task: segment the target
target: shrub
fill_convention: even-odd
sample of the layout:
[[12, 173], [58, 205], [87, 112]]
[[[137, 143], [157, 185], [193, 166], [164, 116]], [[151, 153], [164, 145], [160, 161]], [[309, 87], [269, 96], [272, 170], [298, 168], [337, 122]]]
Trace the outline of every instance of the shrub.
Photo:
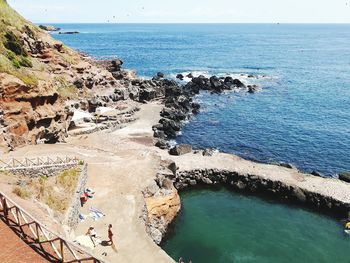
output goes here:
[[17, 36], [12, 32], [7, 32], [5, 35], [6, 41], [4, 44], [5, 47], [15, 53], [16, 55], [20, 55], [27, 56], [27, 53], [23, 47], [23, 45]]
[[77, 168], [73, 168], [64, 171], [58, 175], [56, 179], [56, 183], [58, 184], [68, 191], [74, 189], [75, 185], [76, 186], [79, 174], [79, 169]]
[[26, 67], [31, 67], [29, 68], [33, 67], [33, 65], [29, 58], [25, 57], [22, 57], [19, 62], [21, 66]]
[[16, 59], [14, 59], [13, 58], [12, 63], [14, 67], [19, 69], [21, 66], [20, 62]]
[[29, 198], [30, 195], [28, 191], [24, 188], [19, 186], [15, 186], [12, 191], [13, 193], [22, 198], [25, 199]]

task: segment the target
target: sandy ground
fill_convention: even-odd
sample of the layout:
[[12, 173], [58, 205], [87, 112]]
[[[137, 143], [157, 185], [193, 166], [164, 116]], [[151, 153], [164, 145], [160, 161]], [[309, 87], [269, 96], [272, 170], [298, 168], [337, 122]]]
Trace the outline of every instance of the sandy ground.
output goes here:
[[89, 200], [82, 210], [82, 214], [89, 214], [89, 207], [95, 207], [107, 215], [95, 222], [90, 218], [80, 223], [72, 237], [85, 234], [89, 226], [94, 226], [98, 235], [102, 241], [107, 240], [107, 225], [112, 223], [117, 253], [112, 247], [100, 245], [93, 249], [94, 254], [111, 262], [174, 262], [171, 258], [147, 236], [141, 215], [144, 203], [141, 191], [154, 179], [160, 164], [161, 159], [173, 159], [178, 165], [180, 170], [186, 170], [212, 168], [223, 169], [239, 172], [241, 174], [256, 174], [260, 176], [282, 181], [293, 185], [297, 185], [311, 191], [317, 191], [325, 195], [329, 195], [344, 202], [350, 203], [350, 184], [332, 179], [325, 179], [313, 176], [302, 174], [295, 170], [266, 164], [259, 164], [245, 160], [233, 155], [218, 153], [210, 157], [205, 157], [199, 154], [188, 154], [178, 157], [170, 157], [167, 153], [153, 146], [153, 133], [151, 127], [158, 122], [162, 105], [155, 103], [142, 105], [140, 111], [136, 113], [137, 120], [124, 128], [113, 132], [103, 131], [88, 135], [72, 137], [65, 144], [26, 146], [8, 154], [5, 158], [31, 156], [76, 156], [84, 160], [88, 165], [88, 179], [87, 186], [92, 188], [96, 192], [94, 198]]

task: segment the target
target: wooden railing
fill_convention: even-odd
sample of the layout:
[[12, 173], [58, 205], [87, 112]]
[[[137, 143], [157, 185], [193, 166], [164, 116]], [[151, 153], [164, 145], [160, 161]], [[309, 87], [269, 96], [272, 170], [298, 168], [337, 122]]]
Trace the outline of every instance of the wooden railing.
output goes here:
[[[4, 222], [16, 232], [22, 240], [32, 247], [35, 247], [35, 250], [51, 262], [73, 263], [78, 262], [103, 262], [102, 260], [98, 259], [83, 249], [65, 240], [64, 238], [50, 230], [33, 217], [27, 212], [4, 194], [0, 192], [0, 217], [3, 217]], [[7, 238], [1, 236], [0, 238]]]
[[0, 159], [0, 170], [14, 170], [25, 169], [36, 168], [49, 167], [56, 166], [73, 165], [78, 163], [79, 159], [75, 157], [69, 157], [65, 156], [67, 157], [41, 157], [29, 158], [25, 158], [21, 160], [14, 158], [8, 161], [5, 161]]

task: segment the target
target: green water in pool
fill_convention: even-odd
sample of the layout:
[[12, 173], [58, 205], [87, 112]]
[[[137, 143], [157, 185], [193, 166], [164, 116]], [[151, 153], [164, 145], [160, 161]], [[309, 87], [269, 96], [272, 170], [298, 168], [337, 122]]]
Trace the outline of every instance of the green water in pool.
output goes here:
[[213, 263], [218, 262], [226, 263], [233, 262], [237, 263], [250, 262], [268, 263], [295, 262], [305, 262], [309, 263], [316, 262], [350, 262], [350, 237], [344, 233], [342, 223], [329, 217], [300, 208], [262, 199], [233, 192], [223, 188], [216, 191], [205, 189], [186, 191], [181, 194], [182, 206], [182, 211], [175, 221], [171, 232], [162, 247], [169, 255], [177, 261], [181, 256], [187, 263], [190, 259], [194, 263]]

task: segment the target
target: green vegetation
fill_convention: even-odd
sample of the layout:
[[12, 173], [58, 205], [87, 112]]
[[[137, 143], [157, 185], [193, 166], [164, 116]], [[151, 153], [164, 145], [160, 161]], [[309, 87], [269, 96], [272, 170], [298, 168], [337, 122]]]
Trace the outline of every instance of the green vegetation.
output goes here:
[[6, 54], [6, 57], [11, 61], [13, 66], [19, 69], [19, 68], [24, 67], [33, 67], [33, 65], [30, 59], [31, 58], [29, 58], [25, 56], [16, 56], [14, 52], [10, 51], [9, 50]]
[[66, 170], [57, 176], [56, 181], [57, 184], [65, 189], [65, 190], [70, 191], [74, 191], [79, 176], [80, 170], [79, 168], [71, 168], [73, 169]]
[[79, 167], [75, 167], [64, 171], [54, 177], [49, 178], [45, 176], [40, 177], [31, 181], [30, 185], [36, 195], [36, 199], [43, 203], [47, 205], [52, 209], [59, 212], [64, 212], [68, 207], [71, 199], [71, 195], [74, 193], [77, 182], [79, 177], [80, 171]]
[[8, 49], [15, 53], [17, 55], [26, 56], [28, 55], [26, 51], [23, 47], [25, 45], [21, 41], [14, 33], [10, 31], [5, 34], [5, 39], [4, 46]]
[[[12, 192], [23, 199], [33, 198], [40, 202], [45, 204], [51, 209], [60, 213], [64, 213], [66, 211], [70, 204], [73, 193], [74, 194], [81, 170], [81, 166], [76, 166], [76, 167], [69, 169], [63, 171], [54, 176], [46, 177], [48, 176], [41, 176], [37, 178], [30, 179], [24, 176], [18, 175], [12, 175], [9, 177], [7, 172], [3, 171], [0, 172], [0, 181], [9, 183], [13, 185]], [[25, 186], [19, 186], [18, 181], [25, 182]]]
[[37, 32], [39, 30], [33, 25], [27, 21], [23, 18], [7, 4], [5, 0], [0, 0], [0, 72], [4, 72], [13, 75], [22, 80], [25, 84], [30, 85], [37, 85], [38, 81], [34, 75], [31, 71], [26, 70], [26, 68], [32, 68], [33, 66], [31, 59], [24, 48], [24, 43], [22, 43], [16, 32], [22, 32], [24, 26], [29, 27], [33, 32]]

